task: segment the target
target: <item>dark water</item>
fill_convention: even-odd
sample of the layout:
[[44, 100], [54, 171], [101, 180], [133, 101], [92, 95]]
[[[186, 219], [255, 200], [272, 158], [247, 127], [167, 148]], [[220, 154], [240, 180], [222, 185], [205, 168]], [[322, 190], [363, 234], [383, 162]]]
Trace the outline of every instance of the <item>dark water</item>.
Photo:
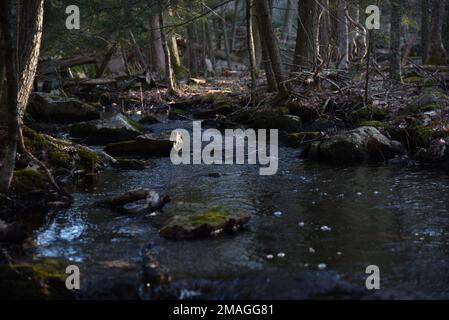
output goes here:
[[[333, 166], [300, 161], [296, 150], [280, 149], [280, 170], [274, 177], [260, 177], [256, 166], [173, 166], [169, 159], [154, 159], [151, 168], [144, 171], [107, 171], [100, 176], [95, 187], [74, 193], [75, 203], [72, 208], [57, 215], [54, 221], [40, 230], [37, 235], [37, 255], [66, 258], [79, 265], [86, 278], [102, 277], [109, 282], [120, 281], [131, 287], [139, 285], [137, 275], [142, 259], [142, 248], [149, 247], [165, 271], [169, 272], [174, 280], [189, 283], [202, 280], [239, 282], [243, 279], [256, 279], [245, 283], [245, 295], [229, 291], [242, 290], [237, 286], [225, 285], [221, 288], [222, 296], [243, 297], [257, 297], [261, 278], [282, 277], [282, 288], [264, 295], [268, 298], [300, 298], [304, 296], [294, 294], [298, 284], [288, 279], [295, 279], [298, 274], [333, 274], [345, 282], [363, 287], [366, 279], [365, 270], [368, 265], [376, 265], [380, 267], [382, 290], [395, 292], [404, 296], [442, 298], [449, 298], [449, 178], [440, 172], [416, 170], [406, 168]], [[245, 210], [253, 214], [248, 230], [235, 236], [209, 240], [188, 242], [172, 242], [161, 238], [148, 215], [129, 215], [93, 207], [92, 203], [106, 194], [112, 194], [135, 188], [150, 188], [170, 195], [173, 201], [165, 210], [164, 215], [181, 214], [221, 205], [231, 209]], [[326, 264], [326, 271], [318, 271], [318, 264]], [[209, 177], [211, 173], [220, 173], [220, 178]], [[283, 213], [279, 218], [273, 214], [279, 211]], [[268, 260], [267, 255], [275, 255], [274, 259]]]

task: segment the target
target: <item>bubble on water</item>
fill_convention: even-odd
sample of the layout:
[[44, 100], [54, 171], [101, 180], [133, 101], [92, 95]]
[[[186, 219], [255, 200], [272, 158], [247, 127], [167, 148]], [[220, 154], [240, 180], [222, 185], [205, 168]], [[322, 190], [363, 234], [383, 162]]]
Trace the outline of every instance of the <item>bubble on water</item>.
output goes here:
[[374, 191], [374, 195], [379, 195], [381, 193], [378, 191]]
[[277, 257], [280, 258], [285, 258], [286, 256], [286, 254], [282, 252], [280, 253], [278, 253]]
[[327, 265], [323, 263], [322, 263], [318, 265], [318, 269], [322, 271], [326, 269], [327, 269]]
[[297, 225], [302, 228], [305, 226], [305, 223], [303, 222], [301, 222]]
[[329, 227], [327, 226], [322, 226], [321, 229], [321, 231], [325, 232], [329, 232], [333, 230]]
[[283, 213], [279, 211], [278, 211], [273, 214], [275, 217], [279, 217], [283, 216]]
[[309, 253], [314, 254], [316, 253], [316, 250], [313, 248], [309, 248]]
[[364, 194], [361, 192], [357, 192], [356, 196], [357, 195], [358, 196], [362, 196]]
[[339, 256], [342, 256], [342, 252], [337, 252], [338, 257]]
[[269, 260], [273, 260], [274, 259], [274, 255], [270, 254], [266, 256], [266, 259]]

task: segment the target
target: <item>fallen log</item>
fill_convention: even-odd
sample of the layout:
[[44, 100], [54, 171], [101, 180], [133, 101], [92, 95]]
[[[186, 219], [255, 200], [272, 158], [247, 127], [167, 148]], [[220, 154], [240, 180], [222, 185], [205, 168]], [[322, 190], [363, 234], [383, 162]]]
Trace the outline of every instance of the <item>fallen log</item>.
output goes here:
[[48, 74], [60, 72], [69, 68], [81, 65], [92, 64], [96, 64], [96, 58], [93, 56], [89, 56], [80, 55], [69, 58], [54, 60], [46, 60], [39, 63], [37, 73], [40, 76], [46, 75]]

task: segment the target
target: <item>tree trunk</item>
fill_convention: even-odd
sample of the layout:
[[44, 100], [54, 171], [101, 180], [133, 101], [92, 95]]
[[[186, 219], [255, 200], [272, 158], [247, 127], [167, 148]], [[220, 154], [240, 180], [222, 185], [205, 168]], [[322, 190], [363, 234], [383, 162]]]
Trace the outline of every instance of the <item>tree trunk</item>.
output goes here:
[[298, 0], [298, 26], [296, 44], [294, 58], [294, 72], [302, 65], [314, 64], [316, 55], [315, 49], [314, 38], [315, 40], [314, 31], [314, 23], [317, 10], [315, 0]]
[[348, 21], [345, 14], [346, 10], [346, 0], [338, 0], [338, 13], [337, 32], [339, 41], [338, 50], [338, 68], [344, 70], [348, 69], [349, 57], [349, 34]]
[[246, 0], [246, 13], [247, 33], [248, 49], [250, 65], [251, 81], [251, 101], [255, 104], [256, 96], [256, 62], [256, 57], [253, 32], [252, 11], [252, 0]]
[[11, 18], [12, 14], [12, 2], [4, 0], [0, 2], [0, 21], [4, 46], [6, 50], [3, 52], [6, 71], [6, 84], [7, 88], [5, 109], [6, 108], [5, 116], [7, 117], [7, 137], [2, 147], [3, 151], [0, 168], [0, 193], [7, 193], [10, 187], [14, 171], [17, 147], [19, 128], [19, 114], [18, 95], [19, 91], [18, 84], [16, 58], [15, 54], [17, 53], [16, 43], [13, 38], [14, 23]]
[[401, 52], [400, 48], [401, 44], [401, 34], [402, 4], [402, 0], [391, 0], [391, 4], [392, 8], [391, 13], [391, 19], [390, 42], [390, 78], [397, 81], [401, 81]]
[[167, 66], [166, 65], [166, 60], [163, 46], [162, 39], [160, 24], [160, 16], [157, 14], [151, 16], [151, 44], [152, 62], [152, 66], [155, 72], [157, 72], [162, 75], [162, 78], [167, 76], [166, 71]]
[[446, 12], [446, 0], [434, 0], [432, 10], [432, 24], [430, 52], [429, 60], [429, 64], [434, 64], [439, 65], [447, 63], [447, 59], [446, 52], [443, 42], [443, 35], [442, 37], [443, 28], [444, 16]]
[[290, 32], [291, 34], [292, 24], [293, 6], [293, 0], [287, 0], [287, 4], [285, 13], [284, 14], [284, 22], [282, 30], [282, 39], [283, 43], [287, 43], [289, 40]]
[[261, 31], [265, 36], [265, 43], [271, 63], [274, 74], [278, 88], [279, 95], [283, 97], [288, 95], [288, 86], [285, 82], [287, 78], [284, 67], [282, 63], [278, 44], [276, 36], [274, 32], [272, 24], [272, 20], [267, 0], [260, 0], [255, 3], [258, 14], [259, 24]]
[[164, 53], [164, 58], [165, 56], [164, 63], [166, 68], [165, 72], [167, 76], [168, 87], [167, 94], [170, 95], [176, 94], [176, 83], [173, 69], [171, 61], [171, 56], [170, 49], [167, 42], [165, 33], [164, 29], [163, 11], [161, 6], [159, 6], [159, 24], [160, 28], [159, 32], [161, 36], [161, 42]]
[[233, 17], [233, 21], [231, 34], [230, 47], [230, 52], [232, 53], [235, 49], [235, 45], [237, 32], [238, 14], [239, 0], [235, 0], [234, 2], [234, 6], [233, 11], [234, 9]]
[[429, 57], [430, 45], [430, 30], [429, 25], [430, 27], [429, 8], [429, 0], [421, 0], [421, 14], [422, 12], [421, 21], [421, 36], [422, 56], [422, 60], [423, 64], [427, 62]]

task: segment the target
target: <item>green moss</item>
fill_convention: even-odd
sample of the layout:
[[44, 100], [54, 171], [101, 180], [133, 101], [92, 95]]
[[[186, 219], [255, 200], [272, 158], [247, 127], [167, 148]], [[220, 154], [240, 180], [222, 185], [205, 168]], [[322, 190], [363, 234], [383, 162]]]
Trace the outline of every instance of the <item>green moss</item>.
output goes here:
[[128, 119], [127, 122], [135, 129], [139, 131], [144, 131], [144, 127], [142, 125], [131, 119]]
[[71, 164], [71, 156], [68, 154], [64, 152], [59, 150], [54, 149], [49, 152], [48, 159], [50, 166], [52, 166], [64, 168], [69, 168]]
[[387, 116], [387, 112], [384, 110], [380, 108], [372, 106], [368, 106], [358, 110], [352, 114], [352, 118], [355, 123], [359, 123], [365, 121], [381, 121], [385, 120]]
[[174, 112], [179, 115], [186, 116], [187, 114], [188, 113], [184, 110], [178, 108], [174, 108], [176, 109], [173, 109], [173, 113]]
[[360, 122], [359, 126], [363, 127], [366, 126], [371, 127], [380, 128], [384, 127], [384, 123], [380, 121], [362, 121], [364, 122]]
[[209, 209], [197, 215], [189, 217], [189, 224], [193, 225], [194, 226], [203, 225], [207, 224], [212, 225], [222, 224], [226, 222], [227, 217], [227, 213], [223, 212], [221, 208], [218, 207], [216, 208]]
[[24, 169], [15, 171], [13, 177], [12, 188], [15, 192], [20, 193], [26, 193], [38, 190], [44, 190], [46, 185], [46, 180], [42, 173], [29, 169]]
[[417, 125], [410, 129], [410, 131], [411, 135], [414, 140], [416, 145], [419, 147], [427, 147], [432, 140], [444, 138], [448, 137], [448, 132], [421, 125]]
[[72, 299], [73, 295], [65, 286], [65, 280], [67, 276], [65, 270], [68, 264], [54, 259], [47, 259], [33, 263], [14, 263], [6, 265], [0, 265], [0, 297], [8, 299], [37, 299], [41, 300], [52, 299]]
[[412, 84], [421, 82], [422, 80], [422, 78], [418, 76], [409, 76], [411, 77], [407, 77], [403, 79], [403, 82], [406, 83]]
[[97, 166], [100, 161], [101, 161], [99, 156], [94, 152], [89, 150], [86, 148], [80, 148], [78, 155], [79, 155], [81, 164], [88, 170], [91, 170]]

